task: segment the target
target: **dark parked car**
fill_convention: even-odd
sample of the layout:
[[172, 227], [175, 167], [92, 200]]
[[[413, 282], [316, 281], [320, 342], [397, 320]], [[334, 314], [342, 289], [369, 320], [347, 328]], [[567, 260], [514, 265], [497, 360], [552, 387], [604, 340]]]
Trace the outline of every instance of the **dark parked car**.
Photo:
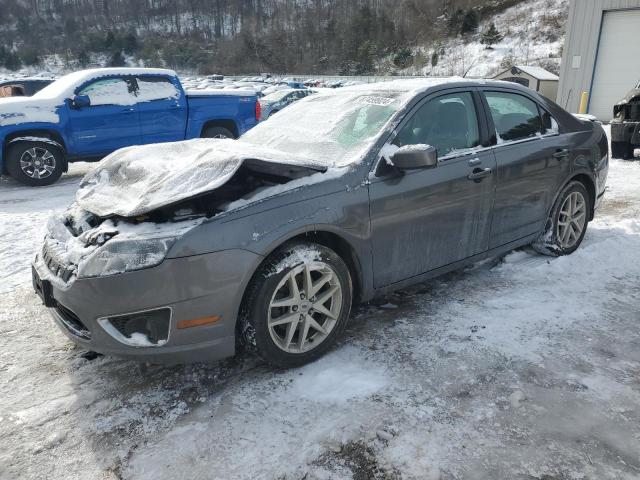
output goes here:
[[604, 191], [608, 167], [608, 141], [600, 124], [577, 119], [547, 99], [526, 88], [501, 82], [433, 79], [351, 87], [302, 99], [236, 140], [212, 139], [128, 148], [115, 152], [82, 180], [74, 205], [63, 215], [50, 219], [44, 243], [34, 262], [34, 286], [62, 330], [75, 342], [88, 349], [150, 361], [180, 362], [233, 356], [238, 338], [270, 363], [287, 368], [314, 360], [329, 349], [344, 330], [353, 304], [528, 244], [549, 255], [568, 255], [578, 248]]
[[627, 93], [624, 99], [614, 106], [613, 112], [615, 116], [611, 122], [611, 137], [612, 157], [617, 158], [630, 159], [634, 157], [634, 148], [640, 148], [640, 81], [633, 90]]
[[294, 102], [303, 98], [304, 98], [315, 91], [308, 89], [283, 89], [264, 96], [260, 98], [261, 110], [261, 119], [266, 119]]
[[18, 79], [7, 80], [0, 83], [0, 97], [25, 96], [31, 96], [39, 91], [54, 81], [53, 79], [31, 78], [22, 78]]

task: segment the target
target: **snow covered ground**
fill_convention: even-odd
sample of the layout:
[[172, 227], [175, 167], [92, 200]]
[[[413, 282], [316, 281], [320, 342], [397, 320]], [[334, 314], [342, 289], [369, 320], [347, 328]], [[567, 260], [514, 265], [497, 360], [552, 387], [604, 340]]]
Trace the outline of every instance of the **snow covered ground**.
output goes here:
[[79, 163], [56, 185], [37, 190], [3, 179], [0, 187], [0, 409], [0, 478], [135, 479], [524, 479], [530, 480], [601, 479], [640, 479], [640, 163], [613, 160], [606, 200], [577, 253], [557, 260], [523, 250], [394, 294], [357, 310], [340, 345], [327, 357], [300, 369], [276, 372], [246, 354], [217, 364], [168, 367], [144, 365], [109, 357], [87, 358], [59, 332], [30, 288], [29, 259], [46, 217], [70, 203], [81, 174], [91, 166]]

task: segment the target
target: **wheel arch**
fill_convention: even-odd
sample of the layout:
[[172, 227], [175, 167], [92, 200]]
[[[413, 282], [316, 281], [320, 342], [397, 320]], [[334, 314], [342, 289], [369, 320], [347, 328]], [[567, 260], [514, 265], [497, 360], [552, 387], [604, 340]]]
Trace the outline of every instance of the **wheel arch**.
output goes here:
[[211, 127], [222, 127], [227, 129], [233, 134], [235, 138], [239, 138], [239, 131], [238, 126], [234, 120], [230, 119], [215, 119], [213, 120], [209, 120], [204, 123], [201, 129], [200, 136], [202, 136], [207, 129]]
[[[61, 146], [62, 150], [64, 165], [64, 171], [67, 171], [68, 167], [67, 154], [67, 146], [63, 136], [58, 131], [47, 129], [30, 129], [26, 130], [20, 130], [9, 133], [4, 139], [2, 147], [2, 155], [3, 159], [6, 159], [7, 150], [12, 142], [23, 137], [33, 137], [34, 142], [38, 138], [51, 140]], [[6, 161], [2, 164], [3, 173], [6, 173]]]
[[310, 242], [319, 244], [331, 249], [345, 262], [351, 275], [353, 292], [352, 293], [352, 305], [357, 305], [362, 298], [363, 290], [363, 275], [362, 264], [360, 258], [352, 244], [342, 236], [330, 230], [313, 230], [294, 234], [275, 243], [256, 266], [249, 280], [245, 286], [238, 309], [238, 313], [236, 317], [236, 336], [241, 323], [237, 321], [241, 317], [239, 316], [254, 278], [257, 273], [264, 264], [269, 261], [272, 254], [285, 245], [297, 242]]
[[595, 183], [591, 177], [585, 173], [578, 173], [570, 178], [563, 186], [562, 189], [568, 184], [573, 181], [577, 181], [583, 184], [589, 194], [591, 202], [590, 201], [589, 221], [593, 220], [595, 212], [595, 205], [597, 198]]

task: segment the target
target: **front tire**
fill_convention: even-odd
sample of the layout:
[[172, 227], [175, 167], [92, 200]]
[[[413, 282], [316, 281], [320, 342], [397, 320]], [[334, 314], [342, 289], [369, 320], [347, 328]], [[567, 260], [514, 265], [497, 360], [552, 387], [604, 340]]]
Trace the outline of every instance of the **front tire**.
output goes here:
[[344, 261], [331, 249], [314, 243], [293, 243], [285, 246], [275, 252], [257, 271], [245, 295], [240, 318], [240, 327], [244, 344], [269, 363], [277, 367], [288, 368], [299, 366], [315, 360], [324, 354], [333, 346], [344, 330], [350, 313], [353, 292], [350, 272]]
[[592, 200], [586, 188], [581, 182], [574, 181], [566, 185], [558, 197], [545, 226], [545, 230], [532, 246], [538, 252], [546, 255], [555, 256], [568, 255], [574, 252], [580, 245], [586, 233], [591, 210]]
[[21, 141], [10, 144], [7, 150], [7, 170], [10, 176], [21, 183], [30, 186], [44, 186], [52, 184], [58, 180], [62, 174], [65, 168], [65, 161], [62, 149], [53, 144], [43, 142], [31, 141]]

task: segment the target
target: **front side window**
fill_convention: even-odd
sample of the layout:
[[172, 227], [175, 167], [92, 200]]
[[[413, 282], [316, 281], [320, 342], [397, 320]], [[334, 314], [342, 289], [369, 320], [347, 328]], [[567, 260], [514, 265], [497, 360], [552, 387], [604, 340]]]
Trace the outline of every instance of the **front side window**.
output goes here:
[[78, 93], [80, 95], [88, 95], [92, 106], [105, 105], [133, 105], [136, 101], [132, 87], [130, 83], [121, 78], [105, 78], [93, 82], [82, 88]]
[[137, 83], [138, 87], [137, 96], [138, 101], [143, 102], [159, 100], [175, 99], [179, 97], [180, 93], [176, 86], [167, 78], [155, 76], [143, 76], [137, 78]]
[[476, 111], [471, 93], [467, 92], [462, 92], [442, 96], [428, 101], [417, 110], [413, 116], [403, 127], [393, 143], [400, 147], [407, 145], [424, 144], [432, 146], [437, 149], [438, 157], [455, 154], [456, 151], [461, 151], [478, 146], [480, 141]]
[[486, 99], [489, 106], [499, 140], [506, 141], [512, 141], [526, 139], [543, 133], [542, 124], [537, 104], [531, 100], [521, 95], [501, 92], [485, 92]]

